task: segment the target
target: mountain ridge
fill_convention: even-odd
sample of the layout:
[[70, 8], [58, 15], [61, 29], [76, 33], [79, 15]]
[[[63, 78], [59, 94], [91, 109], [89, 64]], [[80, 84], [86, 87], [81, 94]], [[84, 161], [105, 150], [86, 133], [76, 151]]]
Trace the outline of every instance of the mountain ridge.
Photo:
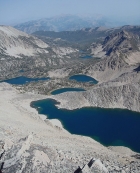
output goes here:
[[[2, 49], [4, 54], [5, 52], [5, 55], [8, 55], [16, 57], [22, 57], [18, 54], [23, 54], [25, 56], [33, 56], [34, 54], [41, 53], [48, 53], [48, 52], [45, 48], [48, 48], [48, 45], [41, 40], [40, 40], [33, 36], [30, 36], [23, 32], [17, 30], [9, 26], [0, 26], [0, 50], [2, 51]], [[43, 51], [42, 51], [43, 49], [45, 50]], [[29, 48], [29, 52], [28, 50]], [[1, 54], [2, 52], [0, 52]]]
[[40, 39], [34, 36], [30, 35], [27, 34], [12, 27], [8, 26], [0, 26], [0, 72], [1, 70], [0, 78], [4, 76], [4, 75], [9, 76], [9, 75], [19, 71], [23, 68], [27, 70], [31, 70], [37, 68], [46, 67], [50, 68], [54, 66], [62, 65], [72, 60], [71, 56], [76, 56], [78, 51], [77, 49], [72, 48], [68, 46], [67, 47], [56, 45], [51, 46], [47, 44]]
[[81, 29], [85, 27], [89, 27], [106, 26], [116, 26], [115, 22], [112, 21], [114, 20], [110, 20], [105, 17], [101, 15], [86, 16], [74, 15], [61, 15], [59, 16], [42, 19], [31, 21], [16, 25], [14, 27], [27, 33], [31, 33], [30, 34], [36, 31], [42, 30], [45, 31], [72, 31]]

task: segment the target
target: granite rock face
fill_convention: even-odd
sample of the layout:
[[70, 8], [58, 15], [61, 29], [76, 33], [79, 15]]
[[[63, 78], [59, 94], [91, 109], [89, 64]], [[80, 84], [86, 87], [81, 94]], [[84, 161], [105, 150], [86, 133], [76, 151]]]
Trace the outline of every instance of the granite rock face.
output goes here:
[[105, 83], [101, 84], [93, 89], [87, 91], [75, 93], [69, 92], [65, 93], [55, 96], [51, 96], [51, 98], [53, 98], [59, 101], [60, 103], [59, 107], [69, 109], [75, 109], [84, 107], [88, 107], [92, 106], [93, 107], [112, 108], [118, 108], [127, 109], [135, 111], [140, 112], [140, 79], [138, 82], [131, 84], [127, 84], [116, 86], [113, 85], [112, 82], [108, 83]]
[[[94, 45], [96, 44], [91, 45], [91, 52], [96, 56], [99, 54], [103, 55], [101, 56], [102, 60], [95, 65], [91, 65], [85, 69], [83, 69], [83, 72], [93, 77], [101, 82], [107, 82], [111, 80], [113, 80], [117, 78], [123, 74], [128, 72], [132, 72], [135, 67], [139, 66], [140, 62], [140, 42], [139, 35], [127, 32], [124, 30], [121, 31], [116, 33], [113, 33], [106, 37], [101, 45]], [[99, 52], [97, 52], [97, 49], [99, 49]]]

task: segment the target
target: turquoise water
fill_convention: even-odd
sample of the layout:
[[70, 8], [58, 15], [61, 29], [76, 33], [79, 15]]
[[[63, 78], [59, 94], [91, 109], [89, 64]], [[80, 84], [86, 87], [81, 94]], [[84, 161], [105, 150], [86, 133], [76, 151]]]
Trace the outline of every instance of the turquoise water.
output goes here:
[[66, 92], [75, 91], [86, 91], [84, 89], [80, 88], [60, 88], [62, 89], [58, 89], [51, 92], [52, 95], [54, 95]]
[[83, 75], [79, 74], [81, 75], [75, 75], [70, 77], [69, 79], [72, 80], [76, 80], [78, 82], [89, 82], [95, 84], [97, 84], [99, 82], [93, 78], [89, 76]]
[[42, 81], [47, 80], [51, 79], [49, 78], [29, 78], [22, 76], [20, 77], [14, 78], [2, 81], [2, 82], [6, 82], [10, 84], [21, 85], [34, 81], [39, 81], [44, 80]]
[[45, 114], [47, 115], [49, 119], [59, 119], [62, 123], [65, 129], [67, 129], [70, 133], [75, 134], [87, 136], [91, 137], [106, 146], [125, 146], [130, 148], [135, 151], [140, 152], [140, 113], [129, 111], [130, 110], [113, 109], [89, 108], [83, 108], [75, 110], [58, 109], [55, 105], [58, 104], [55, 100], [49, 99], [45, 100], [36, 101], [31, 103], [31, 106], [37, 109], [40, 114]]

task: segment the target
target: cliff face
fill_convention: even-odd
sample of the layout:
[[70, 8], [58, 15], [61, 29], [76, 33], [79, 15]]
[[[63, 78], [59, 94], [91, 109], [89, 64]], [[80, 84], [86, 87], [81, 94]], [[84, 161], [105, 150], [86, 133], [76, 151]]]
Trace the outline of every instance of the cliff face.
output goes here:
[[112, 108], [120, 108], [127, 109], [135, 111], [140, 112], [140, 79], [138, 82], [131, 84], [121, 84], [115, 83], [115, 87], [113, 82], [107, 83], [102, 84], [97, 87], [93, 87], [95, 88], [84, 92], [72, 93], [73, 92], [68, 93], [64, 93], [57, 96], [52, 96], [52, 98], [56, 99], [62, 104], [58, 105], [63, 108], [71, 109], [75, 109], [83, 107], [91, 106], [95, 107]]
[[110, 34], [110, 35], [106, 37], [103, 43], [103, 50], [106, 51], [106, 55], [108, 55], [108, 56], [112, 54], [113, 53], [117, 53], [128, 54], [133, 51], [139, 51], [139, 37], [131, 33], [129, 33], [124, 30], [123, 30], [119, 32], [114, 34]]
[[111, 34], [105, 38], [105, 39], [101, 45], [97, 45], [97, 47], [94, 45], [91, 46], [91, 50], [94, 55], [95, 56], [102, 55], [102, 60], [94, 65], [93, 67], [92, 65], [83, 70], [86, 74], [93, 76], [93, 77], [101, 82], [106, 82], [112, 80], [113, 80], [123, 74], [128, 72], [132, 72], [133, 69], [139, 65], [140, 61], [140, 40], [138, 35], [131, 33], [129, 33], [123, 30], [119, 32]]
[[29, 106], [32, 100], [43, 99], [47, 97], [45, 96], [29, 94], [19, 94], [11, 85], [4, 83], [0, 83], [0, 94], [4, 96], [0, 98], [0, 171], [3, 173], [7, 173], [11, 172], [18, 173], [28, 172], [43, 173], [59, 173], [76, 172], [79, 165], [83, 172], [88, 171], [92, 173], [96, 172], [100, 173], [101, 172], [114, 171], [112, 172], [132, 170], [139, 172], [140, 164], [136, 154], [128, 149], [123, 147], [113, 148], [108, 149], [90, 138], [76, 135], [71, 135], [61, 127], [54, 120], [50, 121], [45, 118], [45, 116], [39, 116], [35, 110]]

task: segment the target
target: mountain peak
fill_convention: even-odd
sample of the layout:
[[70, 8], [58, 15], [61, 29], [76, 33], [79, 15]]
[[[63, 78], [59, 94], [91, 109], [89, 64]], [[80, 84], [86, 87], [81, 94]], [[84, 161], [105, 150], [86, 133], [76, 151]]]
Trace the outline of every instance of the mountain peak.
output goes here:
[[23, 56], [21, 55], [28, 56], [33, 56], [38, 53], [41, 52], [47, 53], [47, 50], [44, 49], [48, 47], [48, 45], [41, 40], [33, 36], [31, 36], [27, 34], [12, 27], [8, 26], [0, 26], [0, 53], [2, 53], [6, 56], [11, 56], [20, 58]]
[[11, 36], [16, 37], [20, 35], [28, 37], [28, 34], [25, 33], [14, 28], [10, 26], [8, 26], [0, 25], [0, 32], [10, 37], [13, 37]]
[[128, 32], [124, 30], [122, 30], [119, 32], [111, 34], [105, 38], [104, 43], [103, 41], [103, 45], [104, 51], [108, 52], [105, 54], [110, 55], [114, 52], [115, 53], [116, 51], [120, 53], [128, 53], [133, 51], [137, 51], [139, 50], [138, 46], [138, 42], [137, 38], [133, 34]]

